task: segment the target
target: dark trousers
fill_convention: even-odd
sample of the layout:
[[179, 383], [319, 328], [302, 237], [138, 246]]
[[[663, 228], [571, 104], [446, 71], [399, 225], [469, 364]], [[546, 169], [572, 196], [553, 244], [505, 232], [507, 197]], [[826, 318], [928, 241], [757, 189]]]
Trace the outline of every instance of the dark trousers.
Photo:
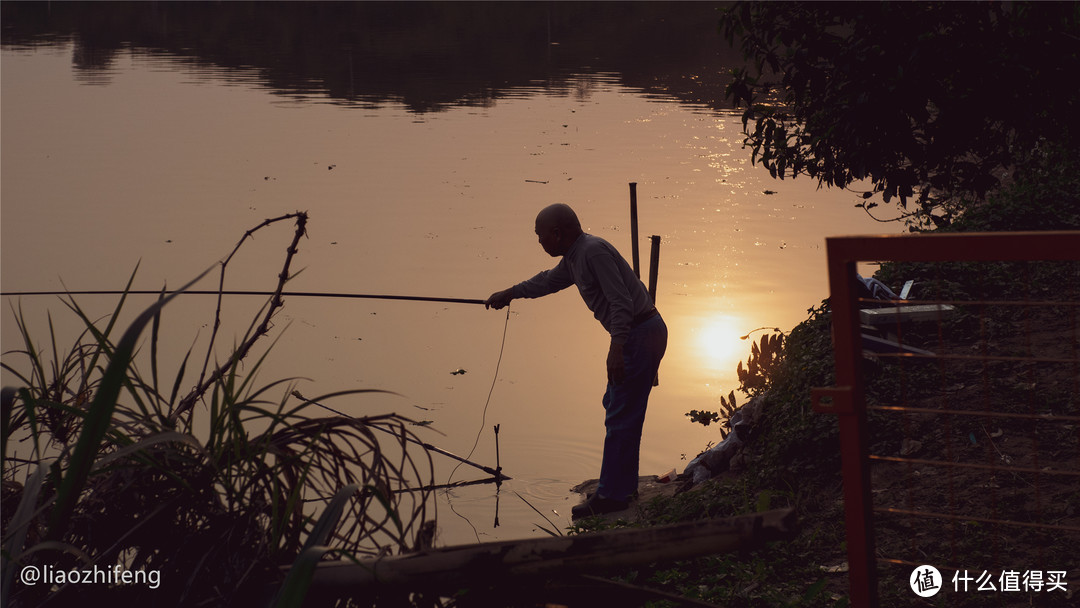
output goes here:
[[602, 497], [618, 500], [629, 498], [637, 489], [640, 444], [647, 403], [662, 358], [666, 349], [668, 331], [662, 317], [657, 314], [632, 329], [623, 350], [625, 370], [623, 382], [617, 385], [608, 384], [603, 400], [606, 415], [605, 419], [606, 433], [601, 471], [597, 493]]

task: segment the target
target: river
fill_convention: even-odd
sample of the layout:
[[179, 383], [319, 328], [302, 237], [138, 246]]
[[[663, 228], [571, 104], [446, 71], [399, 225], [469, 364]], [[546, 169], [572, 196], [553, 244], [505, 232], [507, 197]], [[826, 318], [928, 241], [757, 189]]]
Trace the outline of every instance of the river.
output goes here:
[[[492, 29], [490, 37], [469, 33], [478, 48], [465, 55], [442, 47], [415, 55], [390, 48], [382, 59], [365, 44], [386, 34], [415, 44], [432, 22], [374, 26], [354, 22], [344, 43], [340, 32], [296, 34], [287, 46], [241, 39], [222, 51], [202, 41], [176, 42], [187, 17], [159, 7], [132, 34], [111, 23], [107, 45], [90, 35], [91, 26], [68, 15], [30, 33], [6, 30], [2, 56], [2, 291], [121, 289], [137, 265], [136, 290], [179, 286], [229, 253], [245, 232], [267, 218], [303, 209], [311, 216], [288, 290], [481, 298], [553, 265], [532, 234], [534, 213], [553, 201], [573, 205], [587, 231], [609, 240], [630, 258], [629, 183], [637, 183], [643, 274], [648, 272], [650, 235], [660, 236], [657, 303], [670, 329], [670, 341], [646, 420], [641, 459], [642, 474], [680, 470], [719, 433], [688, 421], [689, 410], [719, 410], [718, 398], [738, 388], [735, 367], [751, 350], [745, 335], [760, 327], [790, 329], [827, 295], [824, 238], [836, 234], [897, 232], [855, 208], [859, 193], [818, 188], [813, 180], [775, 180], [742, 149], [741, 115], [716, 96], [733, 56], [707, 21], [667, 53], [620, 54], [623, 28], [592, 26], [596, 40], [578, 34], [587, 24], [556, 16], [520, 35]], [[510, 481], [438, 494], [439, 545], [540, 535], [538, 509], [559, 526], [568, 526], [573, 484], [598, 475], [603, 431], [602, 397], [607, 336], [572, 289], [540, 300], [513, 302], [509, 316], [469, 304], [289, 298], [274, 327], [277, 341], [258, 376], [263, 383], [294, 376], [305, 395], [355, 388], [380, 388], [398, 395], [360, 395], [333, 403], [355, 415], [395, 411], [431, 425], [416, 428], [423, 439], [454, 453], [467, 455], [480, 434], [472, 460], [495, 466], [494, 424], [500, 425], [499, 460]], [[246, 243], [229, 267], [228, 289], [272, 289], [290, 231], [274, 227]], [[206, 341], [214, 302], [192, 295], [165, 313], [163, 369], [174, 369], [194, 339]], [[20, 306], [43, 337], [50, 310], [62, 342], [74, 340], [77, 323], [56, 296], [4, 296], [5, 304]], [[238, 338], [261, 301], [227, 299], [225, 342]], [[647, 32], [658, 8], [645, 2], [627, 20]], [[111, 311], [115, 297], [85, 296], [78, 300], [97, 315]], [[3, 351], [19, 347], [11, 311], [2, 320]], [[339, 28], [341, 19], [325, 16], [290, 28]], [[436, 458], [437, 478], [445, 478], [456, 463]]]

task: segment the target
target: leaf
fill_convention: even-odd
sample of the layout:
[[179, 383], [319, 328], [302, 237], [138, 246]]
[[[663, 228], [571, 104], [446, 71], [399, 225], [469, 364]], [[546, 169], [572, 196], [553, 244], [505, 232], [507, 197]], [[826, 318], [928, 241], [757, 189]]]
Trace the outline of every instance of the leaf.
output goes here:
[[172, 431], [166, 431], [151, 436], [116, 450], [94, 462], [92, 470], [97, 471], [112, 462], [141, 451], [154, 445], [165, 443], [185, 443], [194, 447], [200, 452], [205, 453], [203, 446], [196, 438], [188, 434]]
[[19, 560], [23, 552], [22, 548], [28, 532], [30, 523], [38, 509], [37, 501], [46, 475], [52, 460], [40, 462], [22, 489], [22, 497], [5, 530], [7, 541], [4, 545], [0, 561], [2, 565], [3, 589], [0, 595], [0, 604], [9, 605], [8, 598], [14, 579], [15, 570], [19, 565]]
[[[549, 526], [550, 524], [554, 530], [558, 531], [558, 527], [550, 519], [516, 491], [513, 492], [517, 495], [522, 501], [548, 522]], [[545, 531], [554, 536], [551, 532], [541, 527]], [[560, 537], [562, 534], [560, 530], [559, 532]]]
[[337, 525], [346, 504], [359, 489], [361, 485], [353, 483], [339, 489], [315, 525], [304, 546], [304, 551], [327, 542], [332, 531]]
[[550, 530], [539, 524], [534, 522], [533, 525], [537, 527], [540, 530], [553, 537], [557, 537], [563, 535], [557, 530]]
[[176, 402], [176, 398], [182, 382], [190, 356], [194, 347], [194, 342], [186, 353], [180, 365], [172, 388], [170, 394], [169, 401], [170, 409]]
[[[151, 344], [150, 357], [152, 385], [155, 393], [160, 395], [158, 380], [158, 347], [160, 323], [161, 318], [160, 309], [154, 314], [151, 331]], [[159, 294], [158, 299], [160, 300], [165, 295], [165, 287], [163, 286], [162, 290]]]
[[135, 319], [118, 342], [87, 412], [80, 435], [73, 453], [70, 457], [68, 470], [57, 491], [56, 502], [48, 523], [46, 540], [56, 540], [61, 537], [88, 477], [98, 451], [110, 424], [120, 391], [127, 378], [127, 370], [133, 356], [138, 338], [142, 331], [162, 307], [210, 272], [213, 266], [172, 294], [149, 307]]
[[275, 608], [301, 608], [304, 604], [304, 600], [313, 578], [317, 565], [326, 553], [331, 552], [332, 548], [320, 545], [308, 547], [300, 553], [291, 566], [284, 582], [279, 590], [274, 602]]
[[10, 387], [4, 387], [0, 393], [0, 455], [6, 459], [7, 452], [6, 448], [9, 435], [12, 431], [13, 427], [12, 423], [14, 419], [14, 403], [17, 391]]

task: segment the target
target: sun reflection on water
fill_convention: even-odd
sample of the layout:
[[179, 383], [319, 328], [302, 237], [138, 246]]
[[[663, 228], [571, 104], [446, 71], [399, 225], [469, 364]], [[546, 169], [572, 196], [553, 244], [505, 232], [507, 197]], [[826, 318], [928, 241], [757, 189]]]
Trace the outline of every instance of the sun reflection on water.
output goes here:
[[733, 316], [724, 314], [716, 314], [704, 318], [698, 332], [697, 347], [701, 355], [700, 360], [703, 366], [710, 370], [721, 370], [726, 371], [734, 369], [746, 349], [746, 343], [739, 339], [742, 327], [739, 319]]

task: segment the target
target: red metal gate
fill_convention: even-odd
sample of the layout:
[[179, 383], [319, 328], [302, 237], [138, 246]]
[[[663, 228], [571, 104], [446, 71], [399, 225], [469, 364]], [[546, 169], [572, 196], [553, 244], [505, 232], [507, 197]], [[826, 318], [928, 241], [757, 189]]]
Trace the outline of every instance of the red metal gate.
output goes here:
[[[1080, 232], [984, 233], [829, 238], [827, 244], [836, 386], [813, 391], [814, 410], [839, 416], [851, 603], [857, 607], [893, 604], [896, 598], [916, 599], [913, 575], [920, 565], [934, 565], [941, 573], [938, 603], [966, 603], [974, 593], [996, 593], [1004, 604], [1065, 605], [1067, 596], [1080, 591], [1080, 562], [1075, 557], [1080, 540]], [[902, 262], [920, 280], [911, 299], [888, 302], [857, 297], [857, 263]]]

